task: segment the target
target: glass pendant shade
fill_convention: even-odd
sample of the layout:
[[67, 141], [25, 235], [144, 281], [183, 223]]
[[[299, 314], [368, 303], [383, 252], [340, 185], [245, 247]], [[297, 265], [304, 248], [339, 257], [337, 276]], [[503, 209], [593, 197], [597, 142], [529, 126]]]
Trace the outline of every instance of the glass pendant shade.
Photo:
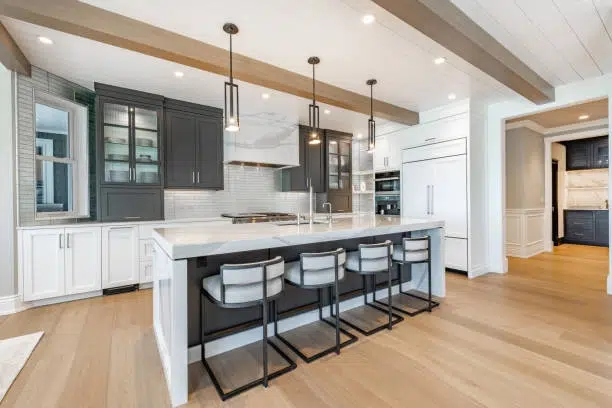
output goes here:
[[321, 60], [317, 57], [310, 57], [307, 62], [312, 65], [313, 69], [313, 78], [312, 87], [313, 91], [312, 102], [309, 106], [309, 128], [310, 126], [309, 143], [311, 145], [317, 145], [321, 143], [320, 130], [319, 111], [319, 107], [316, 103], [315, 84], [315, 67]]
[[229, 73], [229, 81], [226, 81], [224, 85], [224, 127], [227, 132], [238, 132], [240, 127], [239, 108], [239, 92], [238, 85], [233, 82], [233, 59], [232, 36], [238, 33], [238, 28], [235, 24], [229, 23], [224, 24], [223, 29], [230, 37], [230, 46], [229, 50], [230, 54]]

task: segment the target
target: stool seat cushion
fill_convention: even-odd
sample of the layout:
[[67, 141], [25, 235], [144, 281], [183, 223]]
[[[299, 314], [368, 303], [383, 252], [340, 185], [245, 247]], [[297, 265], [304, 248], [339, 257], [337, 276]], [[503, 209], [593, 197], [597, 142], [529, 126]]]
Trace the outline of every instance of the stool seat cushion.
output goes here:
[[[326, 269], [312, 270], [308, 270], [304, 271], [304, 282], [303, 284], [308, 286], [317, 285], [333, 284], [335, 279], [335, 268], [324, 268]], [[285, 263], [285, 279], [297, 285], [301, 285], [300, 274], [300, 261]], [[343, 266], [339, 266], [338, 271], [338, 280], [343, 280], [345, 272]]]
[[[225, 303], [231, 304], [258, 301], [263, 299], [263, 287], [262, 283], [254, 283], [245, 285], [225, 285]], [[202, 280], [203, 289], [217, 301], [222, 303], [221, 290], [221, 276], [218, 274], [206, 278]], [[267, 296], [271, 297], [280, 293], [283, 288], [282, 276], [275, 278], [267, 281]]]
[[[361, 273], [366, 273], [387, 272], [389, 267], [389, 261], [386, 256], [381, 258], [374, 258], [362, 259], [361, 266]], [[360, 272], [359, 263], [360, 251], [352, 251], [347, 253], [346, 264], [345, 263], [346, 269], [352, 272]]]
[[[428, 257], [428, 249], [423, 249], [425, 250], [405, 251], [405, 262], [422, 262], [427, 261]], [[395, 246], [392, 257], [394, 261], [403, 262], [404, 260], [404, 253], [402, 250], [401, 246]]]

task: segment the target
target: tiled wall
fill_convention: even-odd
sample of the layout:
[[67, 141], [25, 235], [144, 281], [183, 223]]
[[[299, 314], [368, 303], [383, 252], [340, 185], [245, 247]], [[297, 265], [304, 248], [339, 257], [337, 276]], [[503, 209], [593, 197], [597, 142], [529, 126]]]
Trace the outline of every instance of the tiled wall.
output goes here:
[[56, 223], [65, 223], [66, 220], [47, 221], [41, 220], [35, 220], [35, 172], [34, 147], [35, 143], [33, 115], [34, 102], [33, 97], [34, 89], [41, 90], [67, 99], [88, 106], [89, 126], [89, 145], [90, 155], [89, 160], [90, 172], [90, 209], [91, 219], [95, 218], [96, 211], [95, 190], [95, 137], [95, 94], [89, 90], [36, 67], [32, 67], [32, 77], [18, 75], [17, 84], [17, 139], [18, 161], [18, 213], [20, 226], [41, 225]]
[[566, 176], [567, 204], [567, 208], [594, 207], [602, 207], [608, 197], [608, 169], [591, 169], [593, 170], [568, 171]]
[[[224, 173], [225, 185], [223, 191], [165, 190], [165, 219], [180, 219], [216, 217], [223, 213], [264, 211], [298, 213], [306, 214], [309, 210], [307, 193], [289, 192], [278, 192], [279, 175], [277, 170], [270, 168], [233, 165], [225, 165]], [[325, 194], [317, 194], [317, 209], [321, 212], [321, 205], [325, 200]]]

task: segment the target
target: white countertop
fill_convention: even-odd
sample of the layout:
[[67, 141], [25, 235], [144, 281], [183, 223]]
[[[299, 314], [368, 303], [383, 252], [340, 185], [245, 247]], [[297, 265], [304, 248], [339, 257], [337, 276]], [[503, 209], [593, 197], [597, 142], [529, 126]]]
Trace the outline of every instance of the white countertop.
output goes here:
[[332, 224], [278, 225], [274, 223], [237, 224], [231, 225], [209, 225], [189, 226], [170, 228], [156, 228], [153, 232], [153, 238], [171, 259], [179, 259], [289, 246], [321, 242], [432, 229], [444, 227], [444, 221], [436, 219], [421, 219], [396, 216], [363, 215], [348, 217], [336, 218]]

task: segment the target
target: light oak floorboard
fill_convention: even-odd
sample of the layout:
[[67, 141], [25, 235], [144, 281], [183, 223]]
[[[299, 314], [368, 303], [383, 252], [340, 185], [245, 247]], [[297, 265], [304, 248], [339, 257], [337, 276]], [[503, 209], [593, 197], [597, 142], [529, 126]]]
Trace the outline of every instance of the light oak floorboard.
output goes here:
[[[220, 401], [200, 362], [190, 365], [190, 400], [186, 407], [286, 407], [290, 408], [407, 407], [608, 407], [612, 406], [612, 298], [605, 295], [608, 260], [608, 248], [564, 245], [530, 259], [510, 258], [508, 275], [492, 274], [473, 280], [451, 273], [447, 274], [447, 296], [440, 307], [394, 326], [393, 331], [383, 331], [344, 348], [339, 356], [332, 354], [310, 364], [302, 363], [278, 341], [273, 340], [299, 364], [296, 370], [272, 381], [269, 388], [257, 387], [226, 402]], [[169, 400], [152, 328], [152, 300], [150, 290], [37, 308], [0, 318], [0, 339], [22, 335], [42, 330], [45, 335], [1, 404], [0, 408], [15, 407], [169, 407]], [[211, 360], [233, 384], [261, 374], [259, 343]], [[330, 342], [332, 331], [321, 332], [320, 323], [286, 333], [309, 352]], [[384, 320], [384, 314], [358, 310], [351, 314], [353, 318]]]

